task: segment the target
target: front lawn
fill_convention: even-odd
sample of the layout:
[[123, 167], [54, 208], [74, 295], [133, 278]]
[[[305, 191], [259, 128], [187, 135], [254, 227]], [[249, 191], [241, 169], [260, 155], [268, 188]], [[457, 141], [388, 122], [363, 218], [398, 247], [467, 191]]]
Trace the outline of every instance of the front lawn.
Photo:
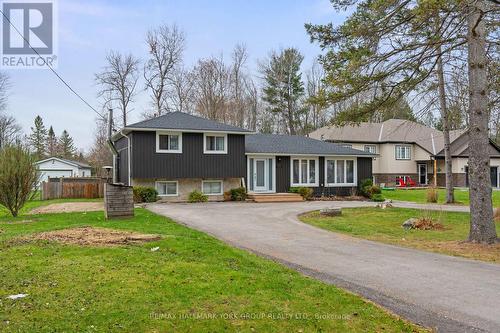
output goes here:
[[[37, 215], [16, 218], [0, 217], [0, 281], [0, 332], [172, 332], [207, 332], [235, 331], [250, 332], [366, 332], [414, 332], [423, 330], [398, 318], [352, 294], [302, 275], [273, 262], [231, 247], [203, 233], [192, 230], [142, 209], [136, 209], [136, 218], [110, 221], [104, 221], [102, 212]], [[162, 240], [142, 244], [113, 247], [96, 247], [68, 245], [44, 241], [32, 241], [24, 239], [34, 233], [78, 226], [94, 226], [162, 235]], [[27, 297], [15, 300], [5, 299], [8, 295], [26, 293]], [[157, 251], [150, 250], [159, 247]]]
[[[382, 193], [385, 198], [394, 200], [415, 202], [420, 203], [426, 203], [426, 189], [396, 189], [394, 190], [382, 190]], [[455, 197], [455, 200], [457, 204], [469, 205], [469, 191], [462, 189], [455, 189], [454, 193]], [[493, 190], [492, 193], [492, 198], [494, 207], [500, 207], [500, 191]], [[446, 194], [445, 189], [438, 189], [439, 193], [438, 198], [438, 203], [444, 203], [446, 198]]]
[[[19, 215], [25, 214], [29, 214], [32, 209], [47, 205], [59, 203], [74, 202], [94, 202], [103, 201], [103, 198], [89, 199], [81, 198], [83, 199], [61, 199], [43, 200], [39, 199], [36, 195], [32, 200], [26, 202], [24, 206], [21, 210]], [[0, 218], [8, 217], [11, 216], [10, 212], [4, 207], [5, 206], [0, 205]]]
[[[377, 208], [356, 208], [352, 209], [342, 209], [342, 216], [336, 217], [322, 217], [317, 210], [299, 217], [304, 222], [328, 230], [347, 234], [357, 237], [396, 245], [409, 247], [451, 255], [460, 256], [487, 261], [500, 262], [500, 244], [489, 246], [463, 243], [469, 232], [469, 213], [430, 211], [396, 208], [381, 209]], [[445, 226], [445, 230], [406, 230], [401, 226], [404, 221], [412, 217], [427, 217], [428, 215]], [[497, 221], [497, 231], [500, 235], [500, 225]]]

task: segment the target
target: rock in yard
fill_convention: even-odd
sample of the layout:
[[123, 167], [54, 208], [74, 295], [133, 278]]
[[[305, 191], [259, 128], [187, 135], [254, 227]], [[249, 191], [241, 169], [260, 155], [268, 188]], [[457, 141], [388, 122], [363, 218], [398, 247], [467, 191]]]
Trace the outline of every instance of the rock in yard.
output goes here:
[[391, 202], [385, 201], [385, 202], [378, 204], [377, 203], [377, 208], [379, 208], [384, 209], [393, 207], [391, 203], [392, 201]]
[[320, 215], [325, 216], [338, 216], [342, 215], [342, 213], [341, 208], [328, 208], [320, 210]]
[[402, 227], [406, 230], [413, 229], [418, 221], [418, 219], [416, 218], [411, 218], [407, 220], [402, 224]]

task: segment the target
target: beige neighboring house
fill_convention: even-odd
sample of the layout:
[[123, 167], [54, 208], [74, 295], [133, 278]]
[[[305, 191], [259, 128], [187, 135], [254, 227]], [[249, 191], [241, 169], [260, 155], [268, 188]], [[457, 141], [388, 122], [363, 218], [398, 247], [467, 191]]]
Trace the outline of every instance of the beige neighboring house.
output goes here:
[[[318, 129], [310, 134], [311, 138], [332, 142], [341, 143], [349, 147], [374, 153], [378, 155], [373, 161], [373, 175], [375, 183], [387, 186], [395, 186], [400, 179], [410, 177], [419, 186], [431, 185], [436, 182], [437, 186], [445, 186], [445, 175], [443, 132], [412, 121], [396, 119], [391, 119], [381, 123], [364, 123], [352, 126], [337, 127], [329, 126]], [[468, 187], [468, 137], [465, 130], [457, 130], [450, 133], [452, 158], [452, 168], [454, 187]], [[500, 148], [490, 141], [490, 154], [491, 181], [493, 187], [500, 187]]]

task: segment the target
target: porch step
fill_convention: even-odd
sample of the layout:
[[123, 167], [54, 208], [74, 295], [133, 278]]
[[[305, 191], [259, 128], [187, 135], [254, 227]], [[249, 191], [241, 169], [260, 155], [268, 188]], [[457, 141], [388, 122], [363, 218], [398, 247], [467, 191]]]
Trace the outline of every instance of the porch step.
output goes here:
[[270, 202], [300, 202], [304, 201], [301, 195], [296, 193], [264, 193], [260, 194], [249, 194], [248, 196], [248, 200], [259, 203]]

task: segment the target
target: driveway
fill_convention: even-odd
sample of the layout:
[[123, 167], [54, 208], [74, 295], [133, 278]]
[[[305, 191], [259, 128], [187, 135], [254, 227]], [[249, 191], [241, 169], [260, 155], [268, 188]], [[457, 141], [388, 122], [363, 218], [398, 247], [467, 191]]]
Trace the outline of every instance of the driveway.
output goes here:
[[331, 206], [344, 207], [373, 206], [373, 203], [355, 202], [306, 202], [302, 203], [270, 203], [266, 204], [244, 203], [166, 204], [154, 204], [147, 206], [151, 211], [171, 218], [192, 228], [208, 233], [228, 243], [280, 262], [307, 275], [352, 291], [383, 306], [412, 321], [428, 327], [436, 327], [441, 332], [479, 332], [483, 331], [500, 332], [500, 265], [492, 264], [393, 246], [354, 238], [320, 229], [300, 222], [296, 217], [299, 213]]

